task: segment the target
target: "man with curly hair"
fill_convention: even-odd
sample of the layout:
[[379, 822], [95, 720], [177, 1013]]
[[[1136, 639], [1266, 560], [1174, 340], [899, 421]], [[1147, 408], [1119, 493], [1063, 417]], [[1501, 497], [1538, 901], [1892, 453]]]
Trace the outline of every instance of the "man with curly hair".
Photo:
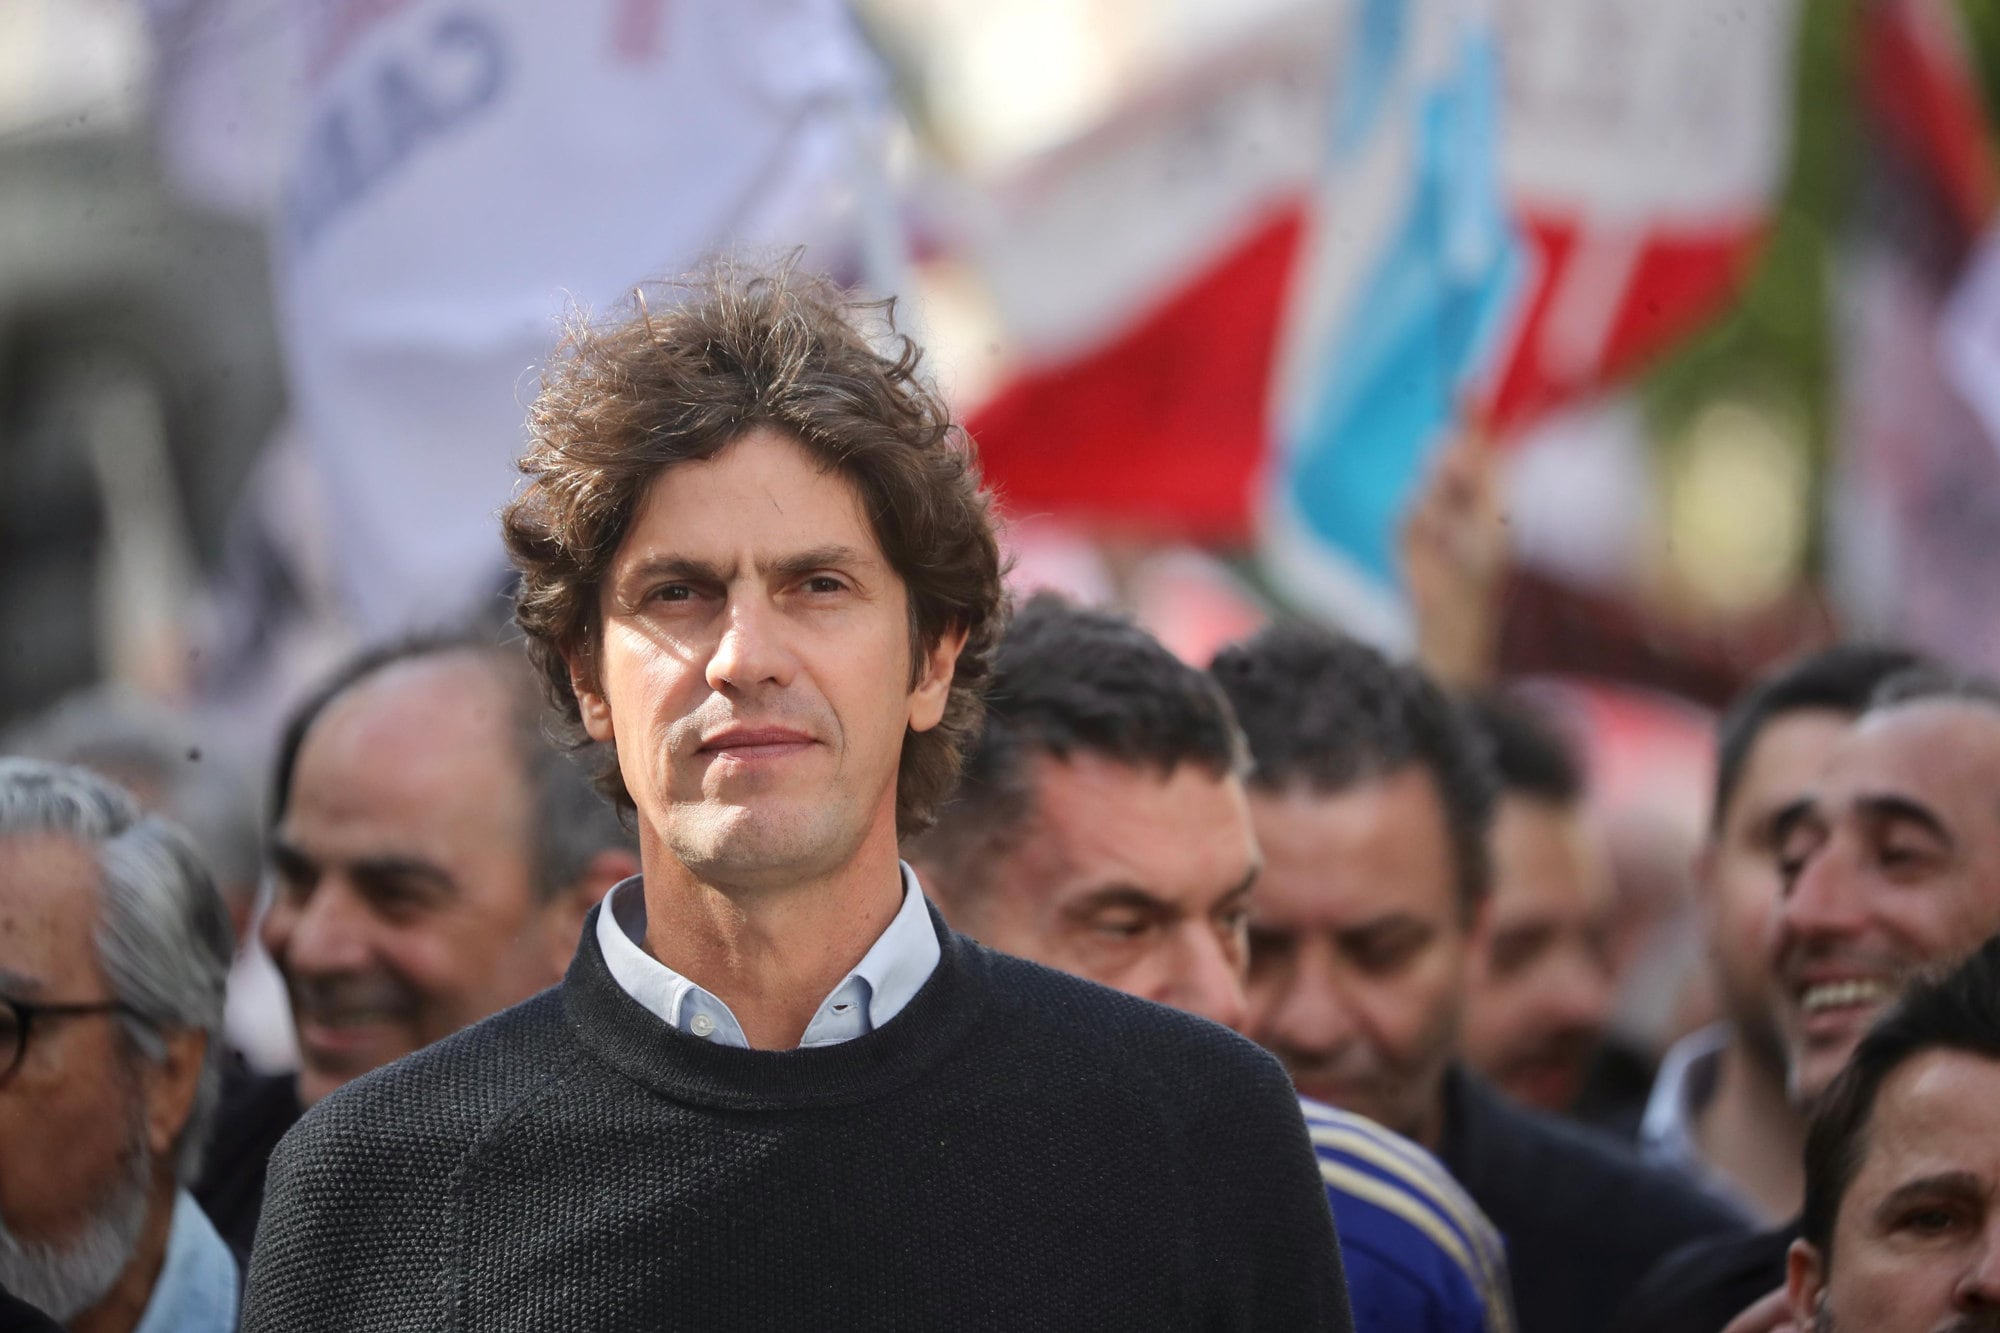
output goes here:
[[1309, 1141], [1281, 1067], [1217, 1025], [991, 952], [947, 929], [898, 855], [899, 838], [923, 828], [954, 781], [1005, 615], [997, 543], [970, 449], [917, 371], [918, 350], [831, 288], [790, 272], [748, 277], [724, 269], [669, 303], [640, 301], [627, 319], [570, 333], [533, 409], [524, 485], [502, 520], [521, 578], [516, 614], [565, 720], [608, 752], [601, 789], [637, 819], [642, 869], [593, 913], [563, 985], [326, 1098], [275, 1155], [247, 1300], [250, 1330], [397, 1328], [1349, 1328], [1343, 1273]]

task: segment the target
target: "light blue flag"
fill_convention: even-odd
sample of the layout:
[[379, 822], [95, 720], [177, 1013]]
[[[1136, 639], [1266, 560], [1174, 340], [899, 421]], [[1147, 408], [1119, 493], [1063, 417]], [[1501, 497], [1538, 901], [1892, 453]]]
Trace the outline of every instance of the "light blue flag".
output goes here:
[[1499, 65], [1493, 29], [1481, 6], [1424, 0], [1360, 0], [1353, 11], [1336, 94], [1326, 179], [1316, 204], [1315, 233], [1294, 299], [1275, 417], [1281, 437], [1267, 496], [1264, 548], [1268, 568], [1295, 600], [1367, 637], [1402, 647], [1411, 635], [1400, 587], [1396, 538], [1432, 450], [1451, 435], [1466, 387], [1481, 374], [1516, 301], [1524, 260], [1503, 197], [1498, 161]]

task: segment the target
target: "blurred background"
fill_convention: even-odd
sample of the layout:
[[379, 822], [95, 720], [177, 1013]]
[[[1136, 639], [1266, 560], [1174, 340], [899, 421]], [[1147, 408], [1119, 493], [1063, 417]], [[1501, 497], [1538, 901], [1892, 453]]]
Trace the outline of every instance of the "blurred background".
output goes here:
[[[1711, 711], [1761, 667], [1837, 637], [1894, 638], [2000, 670], [2000, 280], [1993, 109], [2000, 94], [2000, 7], [1959, 0], [567, 0], [7, 0], [0, 33], [0, 731], [42, 732], [82, 698], [171, 715], [197, 762], [254, 788], [283, 714], [313, 675], [358, 641], [507, 611], [497, 524], [538, 371], [570, 314], [611, 310], [638, 282], [689, 271], [710, 254], [787, 255], [898, 303], [1002, 494], [1018, 582], [1126, 606], [1194, 661], [1275, 613], [1303, 612], [1417, 653], [1459, 684], [1514, 681], [1557, 708], [1583, 743], [1634, 911], [1671, 917], [1707, 790]], [[1664, 1029], [1688, 952], [1656, 948], [1658, 982], [1632, 981], [1632, 1025]]]

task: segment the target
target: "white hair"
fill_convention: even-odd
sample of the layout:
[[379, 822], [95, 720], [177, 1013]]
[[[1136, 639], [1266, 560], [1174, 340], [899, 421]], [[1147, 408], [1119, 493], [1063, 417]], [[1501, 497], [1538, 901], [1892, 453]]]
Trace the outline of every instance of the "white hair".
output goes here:
[[225, 988], [233, 950], [229, 918], [210, 875], [186, 832], [163, 818], [144, 814], [127, 792], [87, 769], [31, 759], [0, 758], [0, 837], [48, 833], [74, 839], [93, 856], [100, 874], [95, 947], [114, 996], [130, 1013], [121, 1014], [122, 1030], [141, 1057], [157, 1061], [165, 1056], [164, 1032], [197, 1029], [207, 1035], [207, 1054], [193, 1103], [173, 1156], [179, 1182], [195, 1178], [219, 1098]]

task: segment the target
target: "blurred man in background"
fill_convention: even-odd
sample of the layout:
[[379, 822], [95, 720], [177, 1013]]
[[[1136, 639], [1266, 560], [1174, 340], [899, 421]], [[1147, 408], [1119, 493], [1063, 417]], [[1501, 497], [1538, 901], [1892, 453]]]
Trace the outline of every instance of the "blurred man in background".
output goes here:
[[239, 1263], [183, 1186], [197, 1171], [218, 1091], [224, 988], [232, 950], [226, 911], [187, 834], [140, 809], [128, 794], [84, 769], [25, 759], [0, 759], [0, 1286], [79, 1333], [226, 1333], [237, 1325]]
[[[1245, 1016], [1246, 927], [1260, 862], [1241, 776], [1248, 759], [1230, 709], [1210, 676], [1182, 662], [1127, 619], [1041, 597], [1023, 608], [1001, 640], [985, 719], [954, 797], [907, 853], [953, 925], [994, 947], [1241, 1029]], [[1489, 1222], [1423, 1150], [1359, 1117], [1308, 1102], [1305, 1114], [1333, 1206], [1357, 1330], [1504, 1330], [1512, 1327], [1503, 1249]]]
[[1814, 1115], [1808, 1140], [1802, 1236], [1788, 1254], [1787, 1305], [1795, 1328], [1816, 1333], [1934, 1333], [1935, 1329], [1966, 1333], [2000, 1327], [2000, 1085], [2000, 944], [1989, 942], [1946, 977], [1917, 985], [1863, 1040]]
[[239, 951], [231, 970], [225, 1026], [231, 1050], [260, 1072], [291, 1068], [296, 1058], [277, 973], [251, 936], [264, 843], [253, 791], [237, 761], [210, 743], [188, 716], [133, 691], [111, 687], [74, 694], [5, 740], [5, 751], [88, 767], [128, 790], [145, 811], [160, 814], [188, 831], [211, 871], [230, 916]]
[[543, 735], [544, 699], [520, 649], [471, 638], [416, 639], [362, 654], [337, 671], [296, 713], [280, 742], [272, 798], [271, 861], [276, 891], [262, 924], [262, 940], [285, 979], [298, 1039], [298, 1073], [242, 1080], [232, 1086], [215, 1136], [214, 1160], [196, 1193], [227, 1236], [246, 1249], [254, 1233], [270, 1151], [301, 1112], [334, 1088], [559, 981], [588, 911], [609, 887], [638, 868], [633, 838], [590, 785], [586, 770]]
[[1523, 1328], [1595, 1333], [1649, 1266], [1676, 1245], [1735, 1225], [1731, 1215], [1675, 1176], [1645, 1167], [1612, 1143], [1552, 1117], [1515, 1106], [1454, 1062], [1490, 874], [1487, 841], [1496, 785], [1489, 761], [1467, 723], [1436, 684], [1413, 666], [1393, 664], [1366, 645], [1302, 626], [1285, 624], [1221, 652], [1211, 668], [1237, 712], [1251, 750], [1250, 808], [1265, 863], [1253, 904], [1248, 995], [1251, 1033], [1285, 1059], [1302, 1094], [1377, 1118], [1434, 1151], [1505, 1236]]
[[[1771, 842], [1784, 890], [1767, 938], [1775, 1024], [1785, 1055], [1789, 1096], [1798, 1107], [1814, 1108], [1878, 1014], [1921, 972], [1959, 959], [2000, 928], [2000, 705], [2000, 686], [1921, 667], [1887, 678], [1864, 713], [1838, 738], [1807, 795], [1778, 813]], [[1763, 1333], [1789, 1320], [1789, 1305], [1782, 1291], [1787, 1251], [1800, 1232], [1796, 1222], [1727, 1243], [1692, 1246], [1649, 1277], [1619, 1328], [1667, 1333], [1710, 1333], [1735, 1310], [1746, 1312], [1728, 1327], [1732, 1333]]]
[[1724, 713], [1717, 731], [1718, 765], [1707, 838], [1697, 860], [1694, 878], [1723, 1020], [1680, 1040], [1665, 1056], [1639, 1132], [1642, 1156], [1687, 1171], [1765, 1226], [1795, 1214], [1800, 1201], [1804, 1114], [1786, 1092], [1784, 1049], [1777, 1032], [1766, 940], [1781, 891], [1776, 850], [1778, 818], [1810, 790], [1835, 746], [1883, 680], [1918, 663], [1916, 655], [1895, 649], [1846, 644], [1807, 656], [1758, 682]]
[[1467, 1064], [1520, 1103], [1550, 1111], [1564, 1112], [1575, 1102], [1610, 1013], [1614, 987], [1606, 938], [1613, 896], [1608, 857], [1587, 817], [1583, 773], [1565, 738], [1526, 706], [1494, 696], [1482, 696], [1469, 705], [1476, 726], [1490, 745], [1500, 787], [1490, 840], [1492, 880], [1483, 935], [1473, 953], [1462, 1042]]

